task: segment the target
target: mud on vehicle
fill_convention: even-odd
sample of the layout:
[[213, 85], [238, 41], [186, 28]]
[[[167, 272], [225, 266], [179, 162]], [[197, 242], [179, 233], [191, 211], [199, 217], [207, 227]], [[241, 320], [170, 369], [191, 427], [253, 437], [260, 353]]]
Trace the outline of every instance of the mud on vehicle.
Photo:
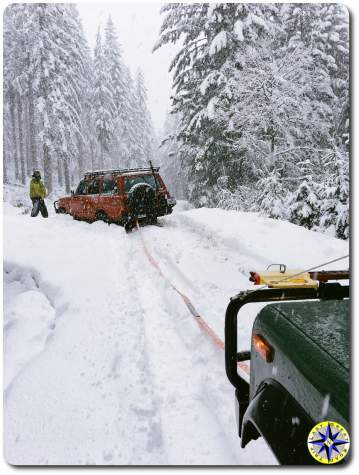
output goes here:
[[[349, 271], [332, 271], [310, 272], [280, 282], [280, 275], [288, 276], [285, 266], [281, 264], [281, 272], [277, 273], [268, 288], [241, 292], [232, 298], [227, 308], [225, 320], [225, 360], [227, 377], [235, 388], [237, 426], [242, 448], [257, 437], [264, 437], [280, 464], [300, 465], [326, 463], [345, 462], [342, 445], [330, 450], [334, 440], [325, 440], [322, 448], [319, 444], [311, 446], [308, 440], [309, 433], [317, 424], [326, 421], [333, 421], [349, 431], [350, 427], [350, 313], [349, 286], [330, 280], [349, 280]], [[237, 347], [239, 313], [244, 305], [258, 302], [268, 303], [257, 315], [253, 324], [251, 350], [239, 351]], [[271, 272], [263, 279], [259, 273], [251, 272], [251, 280], [257, 284], [268, 284]], [[249, 383], [239, 366], [250, 364], [250, 378]], [[329, 454], [337, 459], [330, 462], [325, 459]]]
[[126, 230], [130, 230], [137, 221], [152, 224], [156, 223], [158, 217], [171, 214], [176, 201], [170, 194], [159, 172], [159, 167], [151, 167], [149, 168], [119, 169], [94, 171], [85, 173], [76, 190], [71, 192], [71, 196], [61, 198], [54, 203], [55, 213], [64, 213], [72, 215], [75, 219], [93, 222], [97, 220], [124, 225]]

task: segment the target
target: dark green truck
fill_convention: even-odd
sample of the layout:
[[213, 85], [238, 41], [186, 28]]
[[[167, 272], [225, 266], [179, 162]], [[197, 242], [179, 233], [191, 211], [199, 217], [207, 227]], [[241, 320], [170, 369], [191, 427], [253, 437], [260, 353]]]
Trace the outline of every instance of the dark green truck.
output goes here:
[[[262, 436], [271, 448], [279, 463], [296, 465], [319, 464], [308, 449], [308, 435], [315, 425], [324, 421], [334, 421], [350, 431], [350, 313], [349, 286], [338, 283], [326, 282], [325, 272], [321, 272], [322, 279], [317, 288], [269, 288], [243, 292], [232, 298], [226, 312], [225, 331], [226, 374], [236, 390], [238, 430], [242, 447], [252, 440]], [[274, 302], [265, 306], [257, 315], [252, 328], [252, 345], [250, 351], [237, 351], [237, 314], [244, 305], [252, 302]], [[345, 446], [327, 449], [331, 441], [324, 443], [311, 451], [324, 457], [326, 453], [333, 457]], [[250, 359], [250, 378], [249, 383], [241, 374], [238, 365]], [[350, 277], [348, 273], [340, 271], [340, 278]]]

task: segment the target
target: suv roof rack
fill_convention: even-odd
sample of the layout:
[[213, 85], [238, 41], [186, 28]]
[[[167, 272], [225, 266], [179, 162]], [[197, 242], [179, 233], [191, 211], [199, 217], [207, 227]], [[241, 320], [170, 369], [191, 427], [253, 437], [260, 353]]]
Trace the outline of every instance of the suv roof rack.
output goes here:
[[154, 168], [146, 167], [141, 167], [137, 168], [132, 168], [116, 169], [100, 170], [92, 171], [88, 171], [84, 173], [84, 177], [96, 176], [101, 175], [108, 174], [121, 175], [126, 173], [135, 172], [158, 172], [160, 168], [161, 167], [152, 167]]

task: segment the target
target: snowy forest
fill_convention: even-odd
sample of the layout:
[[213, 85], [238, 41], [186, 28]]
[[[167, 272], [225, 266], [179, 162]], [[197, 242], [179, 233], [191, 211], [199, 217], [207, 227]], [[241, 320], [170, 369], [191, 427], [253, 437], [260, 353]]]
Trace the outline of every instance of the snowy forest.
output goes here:
[[311, 229], [320, 229], [344, 239], [349, 235], [349, 16], [344, 6], [329, 4], [218, 4], [168, 4], [162, 8], [163, 20], [160, 37], [155, 50], [169, 43], [180, 43], [180, 49], [172, 63], [174, 94], [172, 100], [172, 116], [166, 123], [166, 137], [162, 146], [168, 151], [168, 175], [183, 176], [186, 186], [184, 192], [195, 205], [262, 212], [269, 217], [288, 220]]
[[104, 29], [99, 28], [94, 52], [89, 48], [75, 4], [34, 4], [13, 4], [6, 9], [4, 16], [4, 135], [3, 145], [4, 182], [25, 184], [35, 168], [43, 171], [45, 183], [50, 192], [58, 187], [64, 187], [67, 193], [87, 169], [139, 166], [151, 159], [160, 166], [169, 187], [178, 198], [186, 199], [194, 205], [257, 212], [346, 239], [349, 235], [349, 122], [350, 108], [349, 85], [349, 16], [344, 6], [331, 4], [235, 4], [227, 3], [165, 4], [161, 11], [163, 23], [153, 53], [171, 43], [178, 47], [170, 66], [173, 82], [171, 110], [166, 119], [162, 136], [156, 138], [147, 104], [145, 81], [142, 70], [133, 78], [123, 58], [115, 26], [110, 17]]
[[150, 114], [147, 108], [143, 73], [139, 68], [135, 81], [123, 60], [115, 26], [110, 16], [103, 32], [99, 27], [94, 52], [90, 50], [84, 34], [76, 6], [72, 4], [13, 4], [4, 11], [4, 145], [3, 151], [4, 171], [4, 181], [18, 182], [24, 184], [34, 169], [42, 170], [47, 189], [51, 192], [55, 188], [65, 186], [67, 193], [85, 171], [89, 170], [143, 165], [153, 157], [154, 137]]

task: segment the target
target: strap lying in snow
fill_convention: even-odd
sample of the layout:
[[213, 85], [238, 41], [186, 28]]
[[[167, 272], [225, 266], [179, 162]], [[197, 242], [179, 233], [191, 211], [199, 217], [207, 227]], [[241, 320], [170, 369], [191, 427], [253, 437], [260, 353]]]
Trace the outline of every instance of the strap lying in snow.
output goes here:
[[[176, 288], [176, 287], [163, 272], [159, 264], [151, 254], [147, 247], [144, 239], [139, 225], [136, 220], [136, 225], [139, 232], [141, 241], [143, 248], [145, 254], [152, 266], [154, 266], [162, 277], [167, 281], [172, 288], [182, 299], [185, 304], [192, 315], [196, 320], [201, 330], [207, 334], [211, 339], [213, 344], [219, 349], [224, 350], [224, 341], [219, 337], [199, 314], [191, 301], [186, 295]], [[242, 370], [248, 375], [249, 373], [249, 365], [244, 362], [238, 362], [238, 367]]]

